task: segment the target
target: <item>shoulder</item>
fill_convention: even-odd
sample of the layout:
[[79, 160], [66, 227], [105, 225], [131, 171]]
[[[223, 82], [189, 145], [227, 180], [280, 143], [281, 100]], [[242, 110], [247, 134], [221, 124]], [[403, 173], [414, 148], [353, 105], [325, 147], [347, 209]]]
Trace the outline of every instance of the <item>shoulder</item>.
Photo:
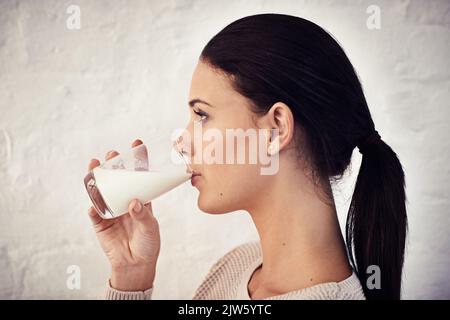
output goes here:
[[253, 242], [249, 242], [238, 246], [229, 251], [223, 256], [214, 264], [210, 270], [210, 273], [214, 273], [225, 268], [234, 267], [238, 269], [244, 269], [250, 265], [253, 262], [260, 257], [261, 253], [261, 249], [259, 241], [255, 241]]
[[339, 289], [338, 297], [339, 299], [348, 300], [364, 300], [366, 299], [362, 285], [355, 271], [353, 271], [352, 275], [348, 278], [338, 283]]
[[271, 299], [287, 299], [310, 300], [366, 300], [360, 281], [354, 271], [349, 277], [339, 282], [331, 282], [318, 284], [313, 286], [290, 292], [279, 296], [271, 297]]
[[208, 273], [194, 295], [194, 299], [229, 299], [234, 293], [244, 272], [261, 256], [261, 249], [259, 241], [253, 241], [237, 246], [223, 255], [210, 269]]

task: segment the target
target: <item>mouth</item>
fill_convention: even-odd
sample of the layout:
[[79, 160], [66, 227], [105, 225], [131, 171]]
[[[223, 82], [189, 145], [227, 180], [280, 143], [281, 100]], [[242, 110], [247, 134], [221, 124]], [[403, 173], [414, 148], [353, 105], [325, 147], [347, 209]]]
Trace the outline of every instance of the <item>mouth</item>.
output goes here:
[[201, 174], [197, 172], [194, 171], [191, 177], [191, 185], [194, 186], [197, 184], [201, 177]]

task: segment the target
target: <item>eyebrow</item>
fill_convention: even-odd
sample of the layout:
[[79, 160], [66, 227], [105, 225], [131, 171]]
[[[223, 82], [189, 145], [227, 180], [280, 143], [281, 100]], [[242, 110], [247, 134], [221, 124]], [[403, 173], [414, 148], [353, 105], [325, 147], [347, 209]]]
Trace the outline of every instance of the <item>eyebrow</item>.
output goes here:
[[213, 106], [207, 102], [203, 100], [196, 98], [191, 100], [190, 100], [188, 104], [189, 104], [190, 107], [195, 107], [193, 106], [197, 103], [201, 103], [207, 105], [211, 107], [215, 107]]

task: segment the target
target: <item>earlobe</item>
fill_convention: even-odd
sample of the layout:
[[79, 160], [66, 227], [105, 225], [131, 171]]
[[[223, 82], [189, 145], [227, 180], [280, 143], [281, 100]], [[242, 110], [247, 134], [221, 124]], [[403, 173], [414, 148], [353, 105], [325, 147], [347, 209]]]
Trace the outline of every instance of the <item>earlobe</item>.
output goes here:
[[279, 152], [279, 134], [278, 129], [270, 129], [270, 138], [268, 139], [269, 143], [267, 151], [268, 155], [274, 155]]
[[269, 144], [268, 150], [267, 154], [271, 156], [277, 154], [279, 150], [278, 149], [278, 144], [275, 145], [273, 142]]
[[268, 149], [268, 153], [267, 151], [268, 155], [273, 155], [274, 154], [274, 150], [272, 149], [274, 149], [272, 144], [270, 142]]

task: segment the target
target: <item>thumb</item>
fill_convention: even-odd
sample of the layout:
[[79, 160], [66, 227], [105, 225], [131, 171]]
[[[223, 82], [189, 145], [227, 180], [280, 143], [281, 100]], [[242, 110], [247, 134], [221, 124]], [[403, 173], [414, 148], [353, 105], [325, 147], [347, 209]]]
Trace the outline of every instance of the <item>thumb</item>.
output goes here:
[[147, 203], [149, 204], [143, 205], [142, 202], [138, 199], [134, 199], [130, 202], [129, 207], [129, 212], [132, 219], [142, 223], [148, 223], [151, 219], [153, 216], [152, 208], [151, 206], [151, 202]]

